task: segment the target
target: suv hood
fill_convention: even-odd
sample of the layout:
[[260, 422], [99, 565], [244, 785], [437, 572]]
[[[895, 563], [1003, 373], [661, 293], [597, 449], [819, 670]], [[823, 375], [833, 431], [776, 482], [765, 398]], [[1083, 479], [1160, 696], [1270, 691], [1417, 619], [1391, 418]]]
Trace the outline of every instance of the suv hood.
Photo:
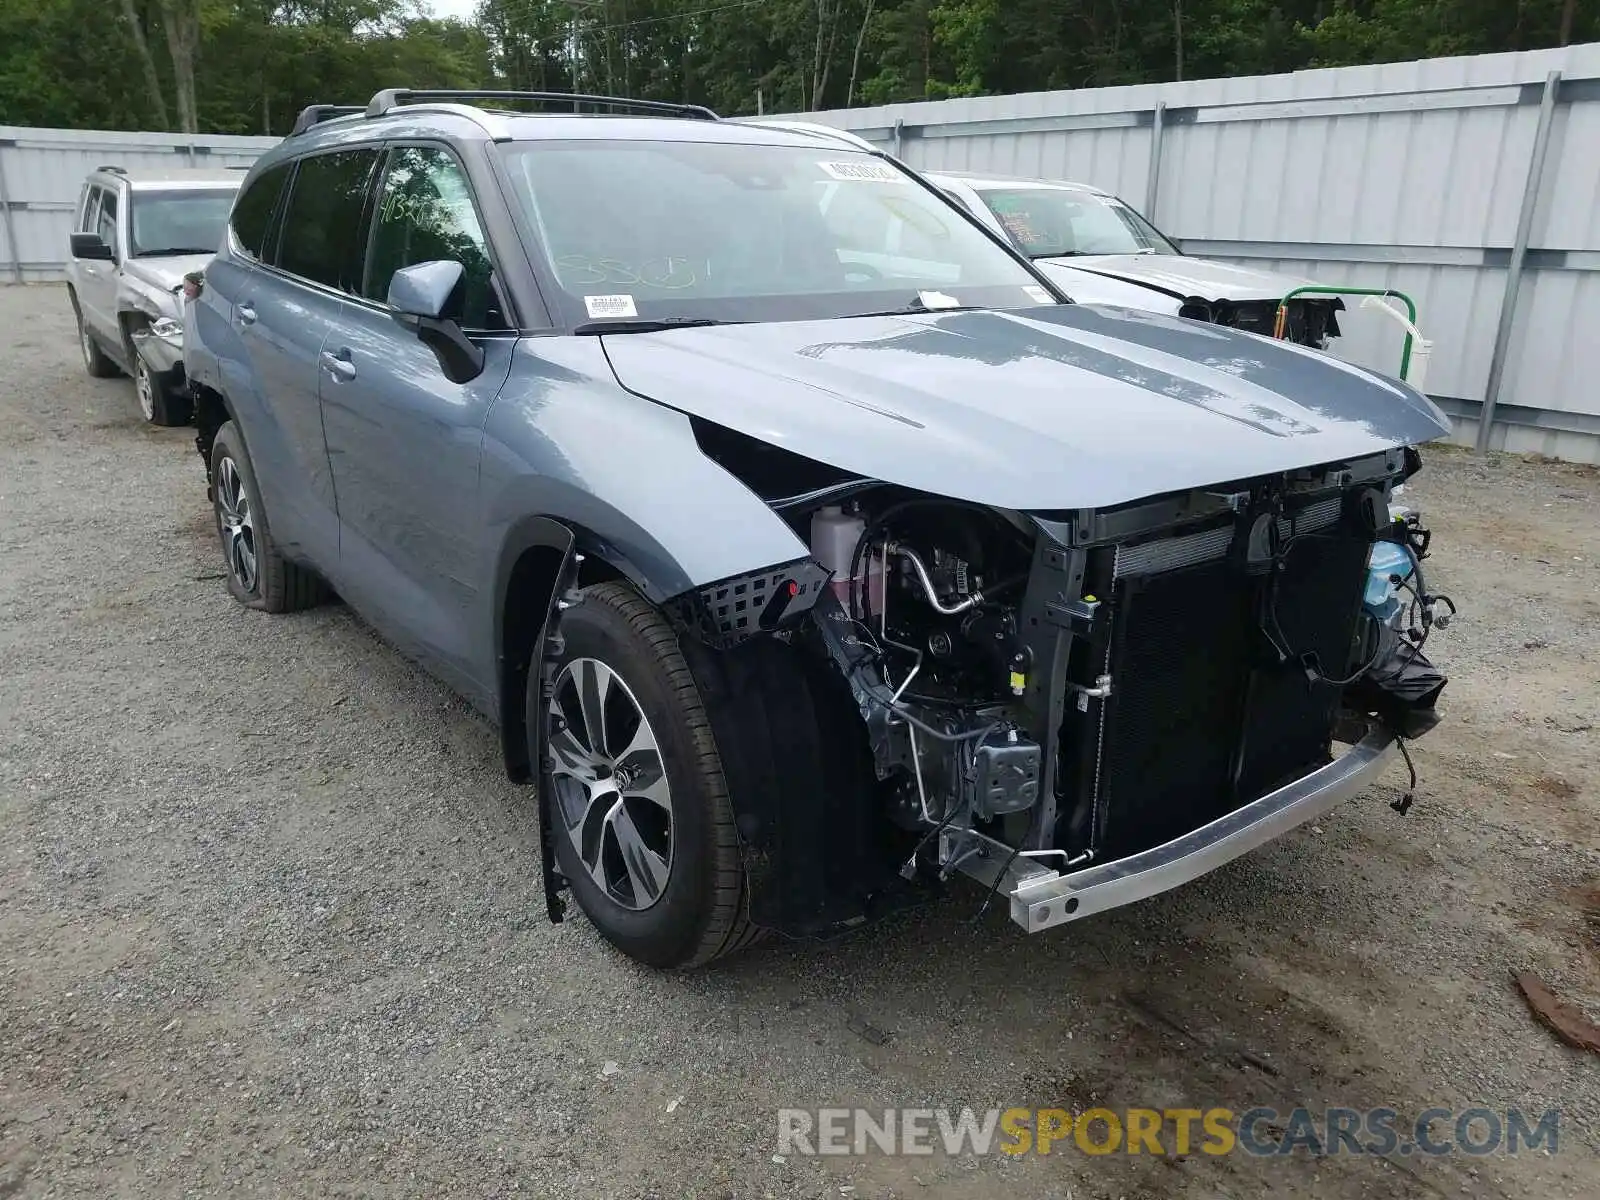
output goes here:
[[1015, 510], [1103, 507], [1162, 493], [1361, 457], [1448, 434], [1449, 421], [1433, 403], [1410, 387], [1291, 344], [1206, 324], [1131, 310], [1062, 305], [1013, 312], [971, 311], [730, 326], [602, 336], [604, 348], [620, 384], [638, 395], [839, 469], [931, 493]]
[[188, 272], [204, 268], [214, 256], [208, 253], [144, 258], [130, 258], [125, 261], [123, 269], [125, 274], [168, 292], [175, 291], [182, 285], [184, 276]]
[[[1039, 264], [1121, 280], [1166, 293], [1180, 300], [1197, 297], [1207, 301], [1280, 300], [1290, 291], [1313, 282], [1291, 276], [1186, 256], [1147, 254], [1122, 254], [1048, 258], [1036, 260]], [[1062, 285], [1071, 293], [1071, 283], [1062, 277]]]

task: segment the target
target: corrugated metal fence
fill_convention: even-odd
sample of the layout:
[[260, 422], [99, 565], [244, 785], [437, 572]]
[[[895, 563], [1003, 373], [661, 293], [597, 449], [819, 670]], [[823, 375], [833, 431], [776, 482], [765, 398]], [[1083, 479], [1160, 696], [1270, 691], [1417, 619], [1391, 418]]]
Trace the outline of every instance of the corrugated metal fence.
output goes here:
[[[1189, 252], [1309, 276], [1327, 284], [1397, 288], [1417, 299], [1424, 331], [1436, 343], [1426, 386], [1457, 419], [1459, 439], [1473, 441], [1486, 396], [1496, 400], [1490, 445], [1600, 463], [1600, 169], [1600, 44], [1552, 50], [1256, 77], [911, 104], [810, 114], [808, 118], [859, 132], [919, 168], [979, 171], [1085, 181], [1115, 192], [1144, 210]], [[60, 276], [75, 202], [85, 173], [106, 161], [133, 167], [246, 164], [276, 139], [0, 128], [0, 280], [52, 279]], [[1347, 314], [1340, 354], [1391, 371], [1398, 360], [1398, 332], [1380, 314]]]
[[[808, 114], [804, 118], [855, 131], [919, 168], [1078, 180], [1115, 192], [1147, 214], [1190, 253], [1307, 276], [1330, 285], [1393, 287], [1416, 299], [1424, 332], [1436, 344], [1425, 385], [1457, 419], [1457, 440], [1474, 441], [1485, 397], [1497, 396], [1490, 445], [1600, 463], [1600, 44], [1563, 49], [1241, 78], [909, 104]], [[1356, 310], [1342, 320], [1341, 355], [1393, 372], [1398, 362], [1400, 333], [1383, 315]]]
[[24, 282], [62, 278], [73, 217], [85, 176], [100, 165], [115, 165], [134, 170], [250, 165], [260, 153], [280, 140], [268, 137], [210, 136], [0, 126], [0, 282]]

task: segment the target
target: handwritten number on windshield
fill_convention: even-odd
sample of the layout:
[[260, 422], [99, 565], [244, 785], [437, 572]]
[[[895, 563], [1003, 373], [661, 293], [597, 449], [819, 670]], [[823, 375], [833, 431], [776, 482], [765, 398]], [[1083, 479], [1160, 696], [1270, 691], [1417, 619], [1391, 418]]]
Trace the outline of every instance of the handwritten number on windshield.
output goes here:
[[555, 265], [563, 284], [576, 288], [607, 286], [633, 287], [638, 286], [659, 290], [678, 291], [694, 287], [701, 279], [688, 258], [674, 256], [651, 259], [635, 264], [612, 258], [593, 258], [579, 254], [570, 254], [557, 258]]

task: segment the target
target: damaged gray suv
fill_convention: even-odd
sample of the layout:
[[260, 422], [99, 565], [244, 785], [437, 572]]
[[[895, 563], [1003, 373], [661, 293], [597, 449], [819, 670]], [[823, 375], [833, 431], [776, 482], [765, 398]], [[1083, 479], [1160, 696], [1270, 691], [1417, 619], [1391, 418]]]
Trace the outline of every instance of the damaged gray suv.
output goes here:
[[[250, 171], [219, 253], [187, 302], [185, 356], [230, 590], [245, 605], [277, 613], [336, 594], [494, 720], [510, 777], [535, 785], [549, 915], [561, 920], [569, 894], [616, 947], [656, 967], [697, 966], [771, 932], [825, 937], [927, 896], [959, 874], [1033, 933], [1177, 887], [1368, 788], [1398, 746], [1430, 727], [1443, 681], [1421, 649], [1443, 603], [1422, 581], [1427, 533], [1390, 499], [1448, 420], [1410, 387], [1284, 342], [1176, 317], [1075, 304], [997, 236], [895, 160], [812, 133], [724, 122], [705, 109], [597, 97], [385, 91], [357, 110], [317, 106]], [[559, 101], [568, 113], [506, 111]]]

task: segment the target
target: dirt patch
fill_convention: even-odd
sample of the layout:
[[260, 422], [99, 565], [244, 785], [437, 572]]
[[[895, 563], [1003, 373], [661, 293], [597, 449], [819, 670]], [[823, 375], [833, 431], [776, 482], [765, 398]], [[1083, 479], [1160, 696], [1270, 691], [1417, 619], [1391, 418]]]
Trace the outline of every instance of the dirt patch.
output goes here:
[[1553, 798], [1561, 800], [1571, 800], [1576, 798], [1579, 794], [1580, 789], [1574, 784], [1567, 780], [1549, 775], [1541, 775], [1534, 780], [1533, 787], [1544, 794]]

